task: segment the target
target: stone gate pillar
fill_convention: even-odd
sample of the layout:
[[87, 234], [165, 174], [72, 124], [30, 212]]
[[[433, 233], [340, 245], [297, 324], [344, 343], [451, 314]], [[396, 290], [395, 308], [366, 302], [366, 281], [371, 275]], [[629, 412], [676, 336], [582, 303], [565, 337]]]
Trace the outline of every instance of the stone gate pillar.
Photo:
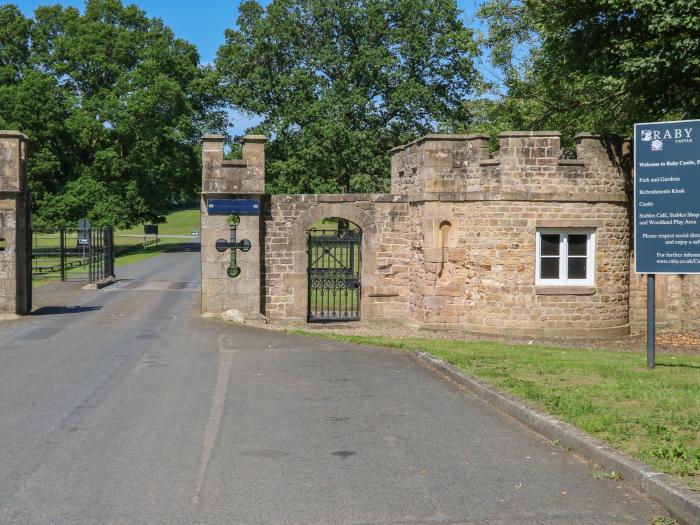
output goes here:
[[[242, 138], [243, 160], [223, 160], [224, 135], [205, 135], [203, 139], [202, 162], [201, 238], [202, 286], [202, 315], [222, 317], [239, 322], [250, 320], [263, 320], [264, 297], [261, 288], [262, 245], [260, 203], [265, 191], [265, 151], [266, 137], [259, 135], [247, 135]], [[231, 217], [234, 213], [241, 220], [236, 226], [235, 236], [238, 246], [231, 246]], [[241, 273], [229, 270], [232, 266], [232, 250], [235, 250], [236, 264]], [[217, 249], [217, 241], [230, 243], [223, 251]], [[246, 251], [245, 240], [250, 241], [250, 249]]]
[[31, 310], [31, 267], [30, 250], [31, 246], [30, 207], [26, 175], [27, 137], [16, 131], [0, 131], [0, 316], [28, 315]]

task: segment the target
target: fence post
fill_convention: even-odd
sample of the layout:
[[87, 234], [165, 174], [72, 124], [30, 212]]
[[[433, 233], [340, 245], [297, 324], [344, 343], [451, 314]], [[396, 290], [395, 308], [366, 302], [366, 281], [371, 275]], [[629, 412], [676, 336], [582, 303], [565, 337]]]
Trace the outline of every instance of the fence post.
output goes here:
[[65, 252], [65, 228], [61, 226], [60, 233], [60, 271], [61, 281], [66, 281]]
[[92, 283], [94, 282], [93, 261], [93, 231], [91, 227], [88, 231], [88, 273], [89, 282]]
[[105, 278], [114, 277], [114, 234], [112, 225], [105, 228], [103, 235], [103, 248], [105, 260]]
[[115, 239], [114, 230], [113, 226], [110, 226], [110, 276], [115, 278], [115, 245], [114, 247]]

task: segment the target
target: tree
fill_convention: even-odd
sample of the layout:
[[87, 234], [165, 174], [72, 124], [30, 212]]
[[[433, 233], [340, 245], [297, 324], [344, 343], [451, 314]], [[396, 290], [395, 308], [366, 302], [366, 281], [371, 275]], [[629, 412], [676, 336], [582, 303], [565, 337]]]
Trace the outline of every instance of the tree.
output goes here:
[[82, 15], [77, 9], [54, 6], [37, 8], [33, 20], [26, 19], [15, 6], [0, 6], [0, 128], [17, 128], [28, 134], [32, 141], [28, 167], [30, 186], [37, 208], [35, 223], [42, 225], [74, 224], [79, 217], [89, 217], [93, 223], [127, 226], [146, 221], [158, 221], [171, 206], [196, 192], [199, 180], [198, 142], [204, 130], [223, 128], [222, 115], [216, 111], [215, 87], [211, 71], [199, 66], [199, 56], [194, 46], [178, 38], [159, 19], [150, 19], [135, 6], [123, 6], [119, 0], [88, 0]]
[[492, 59], [503, 75], [502, 83], [507, 91], [498, 103], [485, 102], [480, 106], [484, 113], [506, 121], [515, 120], [535, 129], [551, 128], [564, 130], [569, 136], [577, 130], [630, 134], [633, 122], [699, 117], [700, 110], [700, 0], [583, 0], [576, 2], [561, 0], [488, 0], [481, 8], [480, 15], [488, 24], [489, 34], [483, 44], [491, 50]]
[[241, 3], [237, 30], [227, 30], [225, 43], [218, 51], [216, 65], [224, 95], [233, 106], [263, 118], [256, 130], [272, 136], [268, 151], [269, 189], [279, 192], [364, 192], [386, 189], [388, 181], [390, 148], [437, 129], [448, 130], [469, 117], [463, 102], [477, 87], [479, 78], [472, 62], [477, 50], [472, 33], [459, 21], [459, 12], [453, 0], [273, 0], [266, 9], [253, 0]]

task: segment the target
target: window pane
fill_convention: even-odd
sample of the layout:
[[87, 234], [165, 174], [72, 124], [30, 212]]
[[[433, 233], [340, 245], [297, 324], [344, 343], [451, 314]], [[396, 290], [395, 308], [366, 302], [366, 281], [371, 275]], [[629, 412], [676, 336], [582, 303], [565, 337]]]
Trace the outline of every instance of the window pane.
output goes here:
[[560, 236], [557, 234], [541, 234], [541, 255], [545, 256], [546, 255], [559, 256]]
[[559, 279], [559, 267], [560, 261], [559, 257], [548, 257], [546, 258], [541, 258], [540, 271], [541, 275], [540, 276], [541, 279]]
[[570, 234], [568, 237], [568, 254], [571, 256], [576, 255], [583, 256], [587, 255], [587, 242], [588, 236], [584, 234]]
[[568, 260], [568, 279], [586, 279], [587, 275], [587, 259], [584, 257], [570, 257]]

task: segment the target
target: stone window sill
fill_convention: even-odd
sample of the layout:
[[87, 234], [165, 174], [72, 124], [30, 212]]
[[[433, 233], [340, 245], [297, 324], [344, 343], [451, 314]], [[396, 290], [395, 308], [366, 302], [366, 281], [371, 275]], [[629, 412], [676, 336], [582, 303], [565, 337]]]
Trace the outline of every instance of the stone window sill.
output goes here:
[[540, 285], [535, 288], [536, 295], [594, 295], [597, 289], [593, 286], [544, 286]]

